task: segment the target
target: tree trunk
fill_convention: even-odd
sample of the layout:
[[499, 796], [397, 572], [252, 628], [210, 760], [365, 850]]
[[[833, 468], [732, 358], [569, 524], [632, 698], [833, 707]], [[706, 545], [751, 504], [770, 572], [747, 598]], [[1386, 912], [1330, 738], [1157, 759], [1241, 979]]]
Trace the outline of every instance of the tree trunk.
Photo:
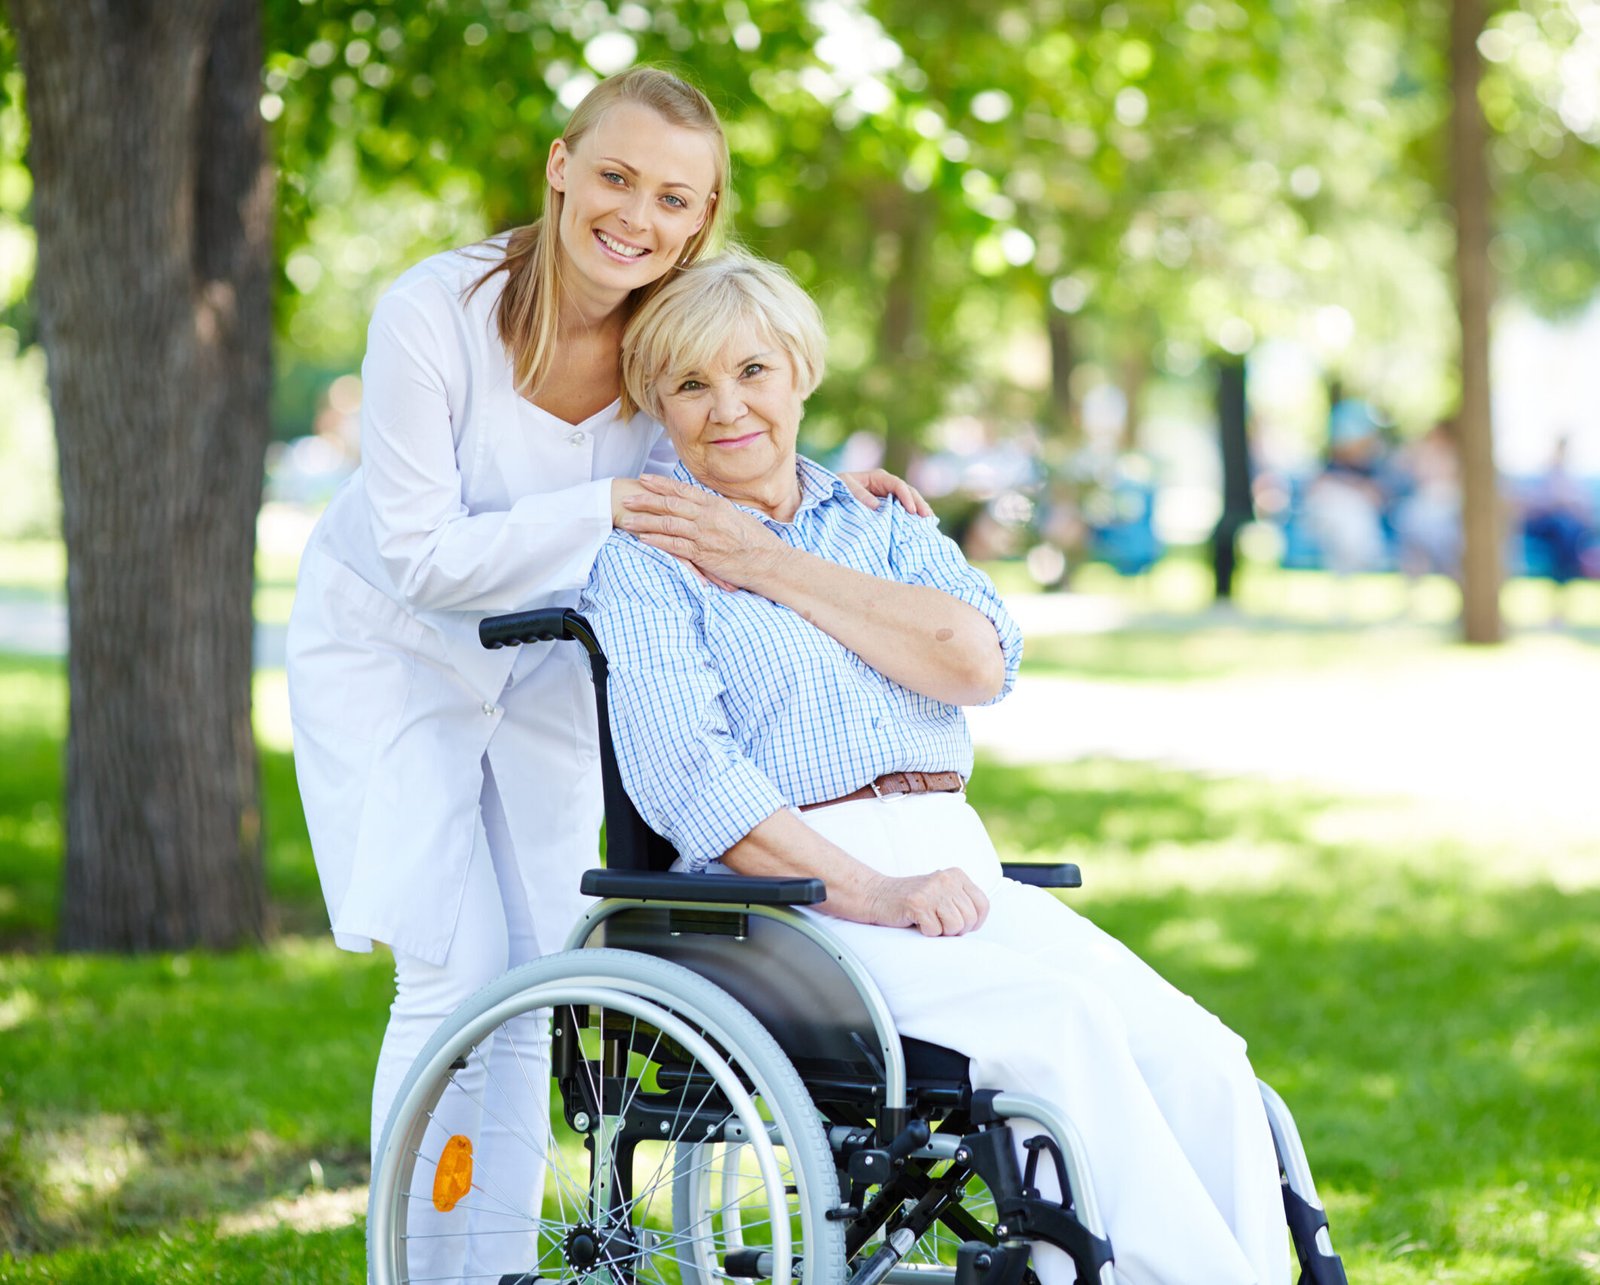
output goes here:
[[1450, 157], [1456, 227], [1456, 277], [1461, 336], [1461, 404], [1458, 421], [1463, 483], [1463, 636], [1471, 643], [1495, 643], [1502, 639], [1500, 604], [1503, 535], [1490, 403], [1489, 318], [1493, 286], [1489, 254], [1491, 193], [1487, 165], [1486, 128], [1478, 95], [1480, 66], [1477, 42], [1483, 27], [1482, 0], [1452, 0], [1450, 38], [1453, 103], [1450, 130]]
[[261, 50], [257, 0], [121, 0], [114, 5], [10, 0], [28, 98], [38, 251], [37, 290], [60, 456], [70, 620], [65, 886], [61, 938], [66, 949], [150, 950], [232, 946], [262, 935], [264, 905], [256, 763], [250, 716], [254, 531], [268, 430], [272, 185], [258, 103]]
[[[879, 334], [878, 354], [892, 381], [891, 387], [910, 388], [918, 387], [918, 370], [926, 360], [924, 301], [928, 226], [925, 204], [897, 183], [879, 193], [873, 203], [882, 237], [889, 238], [894, 256], [887, 282]], [[908, 467], [921, 422], [916, 416], [893, 415], [886, 425], [884, 467], [903, 478]]]
[[1058, 442], [1076, 447], [1079, 439], [1079, 414], [1071, 386], [1071, 377], [1078, 361], [1071, 318], [1048, 301], [1045, 306], [1050, 365], [1050, 413], [1049, 426]]
[[1149, 349], [1142, 345], [1124, 354], [1119, 364], [1119, 382], [1125, 405], [1125, 420], [1120, 449], [1126, 452], [1138, 452], [1142, 447], [1142, 412], [1143, 396], [1150, 372]]
[[1217, 406], [1222, 474], [1222, 512], [1212, 536], [1215, 599], [1219, 601], [1231, 600], [1237, 561], [1237, 538], [1241, 529], [1253, 519], [1252, 477], [1249, 454], [1246, 368], [1243, 359], [1223, 356], [1217, 363]]

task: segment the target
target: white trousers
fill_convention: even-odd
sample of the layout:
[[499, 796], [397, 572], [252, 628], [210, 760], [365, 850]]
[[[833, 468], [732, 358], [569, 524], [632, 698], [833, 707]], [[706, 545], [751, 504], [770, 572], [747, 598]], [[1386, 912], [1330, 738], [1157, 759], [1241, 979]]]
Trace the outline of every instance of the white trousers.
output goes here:
[[[532, 1129], [546, 1129], [550, 1076], [548, 1013], [531, 1013], [506, 1024], [510, 1038], [497, 1034], [486, 1055], [455, 1077], [459, 1089], [446, 1089], [421, 1147], [424, 1156], [436, 1159], [445, 1139], [459, 1132], [474, 1141], [474, 1209], [438, 1214], [431, 1201], [433, 1166], [419, 1164], [409, 1216], [412, 1249], [408, 1261], [413, 1279], [498, 1279], [503, 1274], [527, 1269], [537, 1257], [526, 1214], [542, 1200], [543, 1166], [526, 1143]], [[582, 900], [574, 885], [529, 904], [492, 772], [486, 759], [479, 823], [458, 927], [443, 967], [395, 951], [396, 992], [375, 1075], [371, 1126], [374, 1157], [393, 1102], [412, 1063], [443, 1020], [476, 991], [511, 968], [563, 947]]]
[[[1274, 1145], [1244, 1041], [1123, 946], [1045, 891], [1005, 880], [981, 820], [959, 794], [870, 799], [803, 812], [803, 821], [875, 870], [901, 877], [958, 865], [988, 894], [991, 912], [980, 930], [958, 937], [928, 938], [915, 931], [827, 920], [881, 987], [902, 1033], [967, 1053], [974, 1087], [1030, 1093], [1056, 1104], [1080, 1130], [1114, 1254], [1117, 1279], [1132, 1285], [1288, 1285], [1289, 1247]], [[1070, 1259], [1051, 1246], [1037, 1246], [1034, 1257], [1043, 1285], [1062, 1285], [1075, 1279]], [[1040, 1189], [1059, 1198], [1049, 1165], [1040, 1164]]]

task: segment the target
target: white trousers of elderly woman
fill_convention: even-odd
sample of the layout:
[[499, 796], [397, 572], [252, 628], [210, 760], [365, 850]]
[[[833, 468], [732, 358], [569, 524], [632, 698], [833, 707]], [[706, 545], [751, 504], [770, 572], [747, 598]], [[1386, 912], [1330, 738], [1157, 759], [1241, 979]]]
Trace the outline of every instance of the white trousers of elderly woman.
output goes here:
[[[1242, 1039], [1116, 941], [1047, 892], [1005, 880], [982, 822], [960, 794], [879, 797], [805, 811], [801, 819], [864, 863], [885, 874], [903, 876], [960, 866], [990, 897], [989, 917], [978, 930], [958, 937], [926, 937], [916, 931], [827, 920], [879, 983], [901, 1033], [958, 1050], [970, 1057], [973, 1086], [1033, 1094], [1055, 1104], [1079, 1129], [1115, 1258], [1116, 1278], [1131, 1285], [1288, 1285], [1289, 1247], [1276, 1157], [1268, 1122]], [[1043, 1285], [1063, 1285], [1076, 1279], [1070, 1259], [1051, 1246], [1035, 1245], [1034, 1261]], [[1040, 1191], [1058, 1199], [1060, 1194], [1047, 1165], [1040, 1168]]]

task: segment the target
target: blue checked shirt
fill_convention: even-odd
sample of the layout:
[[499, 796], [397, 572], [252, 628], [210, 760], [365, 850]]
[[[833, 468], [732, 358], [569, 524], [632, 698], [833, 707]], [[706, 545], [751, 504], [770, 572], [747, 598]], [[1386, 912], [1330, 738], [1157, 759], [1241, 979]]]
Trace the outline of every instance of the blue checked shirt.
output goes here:
[[[971, 771], [974, 752], [962, 710], [896, 685], [793, 611], [750, 592], [727, 592], [702, 581], [680, 561], [616, 531], [603, 546], [580, 604], [608, 656], [614, 741], [623, 782], [645, 821], [673, 844], [690, 870], [699, 871], [779, 809], [840, 797], [891, 771]], [[803, 457], [798, 464], [803, 500], [792, 522], [782, 523], [749, 509], [783, 540], [820, 557], [887, 580], [935, 587], [975, 607], [995, 623], [1007, 667], [1002, 697], [1013, 686], [1022, 648], [1021, 635], [988, 578], [968, 564], [955, 543], [938, 532], [935, 520], [912, 517], [891, 499], [872, 511], [855, 500], [837, 476]], [[698, 485], [680, 464], [678, 480]]]

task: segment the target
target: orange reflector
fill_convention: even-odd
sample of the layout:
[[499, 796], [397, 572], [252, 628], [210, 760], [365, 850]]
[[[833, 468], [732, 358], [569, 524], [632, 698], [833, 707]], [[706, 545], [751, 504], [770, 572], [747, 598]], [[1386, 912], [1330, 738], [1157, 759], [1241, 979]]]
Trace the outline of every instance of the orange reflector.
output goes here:
[[445, 1144], [436, 1169], [433, 1187], [433, 1204], [438, 1211], [448, 1213], [471, 1188], [473, 1167], [472, 1144], [469, 1138], [455, 1134]]

